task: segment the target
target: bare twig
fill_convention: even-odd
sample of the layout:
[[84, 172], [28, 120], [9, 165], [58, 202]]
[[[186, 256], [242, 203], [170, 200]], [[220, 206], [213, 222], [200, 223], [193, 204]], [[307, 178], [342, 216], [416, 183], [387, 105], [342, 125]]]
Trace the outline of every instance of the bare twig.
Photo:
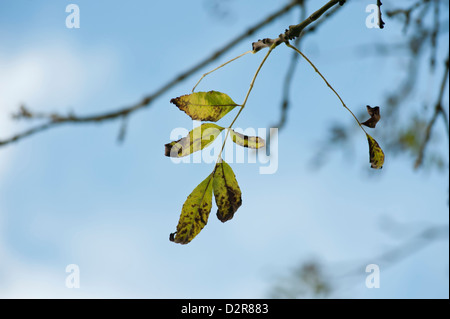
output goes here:
[[448, 55], [445, 64], [446, 66], [443, 78], [441, 84], [438, 97], [435, 106], [433, 115], [428, 124], [425, 133], [425, 137], [421, 145], [418, 156], [415, 163], [415, 168], [417, 169], [422, 165], [426, 147], [431, 137], [432, 129], [435, 123], [438, 116], [442, 115], [447, 131], [447, 135], [449, 135], [449, 126], [448, 117], [442, 105], [445, 90], [449, 73], [449, 57]]
[[[343, 269], [339, 270], [342, 266], [334, 265], [329, 265], [325, 267], [320, 262], [312, 260], [306, 261], [292, 272], [281, 285], [277, 285], [272, 288], [273, 297], [292, 298], [299, 298], [310, 297], [306, 293], [312, 293], [312, 297], [332, 297], [339, 296], [348, 287], [353, 287], [356, 279], [360, 284], [362, 276], [367, 276], [365, 270], [368, 265], [375, 263], [380, 266], [380, 270], [385, 271], [391, 267], [397, 265], [407, 258], [412, 256], [433, 244], [442, 240], [448, 240], [449, 230], [449, 225], [433, 225], [423, 229], [415, 235], [406, 241], [378, 255], [372, 257], [364, 262], [358, 262], [356, 267], [354, 261], [345, 263], [347, 264]], [[314, 264], [315, 272], [307, 271]], [[306, 276], [313, 280], [305, 280]]]
[[[371, 261], [376, 261], [377, 264], [383, 264], [383, 269], [385, 269], [389, 266], [396, 264], [431, 244], [439, 240], [443, 240], [448, 239], [449, 233], [449, 225], [434, 225], [436, 226], [431, 226], [424, 229], [408, 241], [383, 253], [376, 257], [371, 258]], [[360, 266], [344, 274], [343, 277], [352, 276], [357, 276], [361, 275], [361, 269], [364, 269], [366, 265], [372, 263], [368, 261]]]
[[274, 43], [276, 47], [282, 43], [288, 43], [289, 40], [293, 40], [301, 35], [305, 28], [318, 19], [330, 9], [334, 7], [336, 4], [343, 5], [346, 0], [331, 0], [323, 6], [312, 14], [306, 19], [300, 23], [296, 25], [291, 25], [284, 33], [279, 35], [278, 38], [273, 39], [269, 38], [265, 38], [256, 42], [252, 43], [253, 51], [257, 53], [260, 49], [271, 47]]
[[[276, 127], [280, 130], [283, 128], [286, 122], [290, 102], [289, 99], [290, 92], [293, 76], [295, 72], [296, 67], [299, 60], [299, 56], [297, 53], [293, 52], [286, 74], [283, 85], [283, 95], [281, 105], [281, 114], [278, 123], [272, 125], [271, 127]], [[295, 39], [294, 46], [299, 48], [300, 42], [306, 36], [314, 33], [315, 30], [330, 17], [336, 13], [342, 6], [335, 6], [320, 18], [315, 24], [310, 26], [308, 29], [304, 30], [301, 36]], [[305, 19], [306, 10], [303, 8], [301, 12], [301, 20]], [[267, 139], [266, 143], [270, 143], [270, 139]]]
[[[282, 93], [283, 91], [283, 99], [281, 105], [281, 113], [280, 118], [277, 124], [272, 125], [271, 127], [277, 127], [280, 131], [284, 127], [287, 117], [287, 113], [289, 105], [289, 98], [292, 81], [295, 71], [299, 57], [294, 51], [291, 57], [290, 63], [289, 63], [283, 84]], [[300, 20], [305, 20], [306, 10], [303, 3], [301, 6]], [[294, 46], [299, 48], [301, 36], [295, 39]]]
[[298, 5], [298, 1], [294, 0], [280, 9], [265, 18], [236, 37], [214, 52], [208, 57], [172, 79], [150, 94], [146, 96], [138, 102], [118, 109], [113, 111], [109, 111], [102, 113], [83, 116], [72, 114], [67, 115], [34, 113], [27, 110], [29, 116], [23, 116], [21, 117], [31, 119], [33, 118], [46, 120], [46, 122], [33, 128], [27, 130], [0, 141], [0, 147], [22, 139], [22, 138], [27, 137], [39, 132], [65, 124], [71, 123], [75, 124], [86, 123], [95, 123], [124, 118], [137, 111], [147, 107], [164, 93], [173, 87], [192, 75], [196, 72], [222, 56], [234, 47], [263, 27], [270, 23], [277, 18], [285, 14]]
[[430, 36], [431, 47], [430, 62], [430, 67], [432, 71], [434, 71], [436, 62], [438, 36], [440, 27], [439, 15], [440, 11], [440, 5], [439, 0], [434, 0], [434, 26], [432, 32]]
[[318, 19], [326, 12], [337, 4], [341, 5], [342, 6], [345, 2], [345, 0], [332, 0], [319, 9], [312, 14], [306, 19], [301, 23], [297, 25], [290, 26], [288, 30], [286, 31], [284, 35], [286, 39], [291, 40], [295, 38], [300, 36], [301, 32], [310, 24]]
[[378, 14], [378, 25], [380, 29], [383, 29], [385, 24], [385, 23], [382, 19], [382, 13], [381, 8], [382, 4], [381, 0], [377, 0]]
[[367, 133], [358, 119], [345, 103], [341, 97], [337, 92], [326, 79], [323, 75], [312, 62], [309, 58], [305, 56], [302, 52], [295, 47], [291, 45], [288, 43], [285, 44], [290, 48], [294, 50], [304, 58], [311, 66], [315, 71], [322, 79], [325, 83], [332, 91], [337, 97], [340, 101], [342, 105], [353, 117], [356, 121], [359, 126], [364, 132], [367, 136]]
[[194, 92], [196, 88], [205, 77], [219, 69], [236, 60], [248, 54], [254, 52], [250, 50], [246, 52], [245, 52], [230, 60], [217, 67], [212, 70], [208, 72], [204, 73], [195, 85], [192, 90], [192, 92]]
[[407, 9], [401, 9], [401, 8], [393, 10], [387, 11], [386, 14], [389, 17], [394, 17], [399, 15], [403, 15], [405, 19], [404, 24], [404, 31], [405, 33], [407, 29], [411, 20], [411, 16], [414, 11], [418, 8], [425, 4], [430, 2], [430, 0], [421, 0], [417, 1]]

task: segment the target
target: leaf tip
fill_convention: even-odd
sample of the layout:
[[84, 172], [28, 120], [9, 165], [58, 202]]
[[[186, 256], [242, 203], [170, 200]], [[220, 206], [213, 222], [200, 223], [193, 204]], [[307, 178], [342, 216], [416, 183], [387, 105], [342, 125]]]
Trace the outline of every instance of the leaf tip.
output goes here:
[[230, 220], [234, 217], [234, 213], [230, 214], [226, 214], [225, 212], [225, 215], [222, 211], [218, 210], [217, 211], [216, 215], [219, 220], [223, 223], [224, 223], [229, 220]]
[[180, 97], [175, 97], [177, 98], [172, 98], [170, 101], [170, 103], [177, 105], [178, 101], [179, 101]]
[[170, 157], [170, 153], [172, 148], [171, 145], [171, 143], [167, 143], [169, 144], [165, 144], [165, 156]]

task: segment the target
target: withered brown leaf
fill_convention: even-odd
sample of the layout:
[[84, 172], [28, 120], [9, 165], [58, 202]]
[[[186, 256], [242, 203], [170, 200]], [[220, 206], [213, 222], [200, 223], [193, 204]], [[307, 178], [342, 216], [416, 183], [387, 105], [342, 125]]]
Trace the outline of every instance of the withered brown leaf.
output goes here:
[[380, 110], [379, 106], [377, 106], [373, 108], [368, 105], [367, 106], [367, 111], [371, 118], [361, 124], [371, 128], [375, 128], [376, 126], [376, 125], [380, 119]]

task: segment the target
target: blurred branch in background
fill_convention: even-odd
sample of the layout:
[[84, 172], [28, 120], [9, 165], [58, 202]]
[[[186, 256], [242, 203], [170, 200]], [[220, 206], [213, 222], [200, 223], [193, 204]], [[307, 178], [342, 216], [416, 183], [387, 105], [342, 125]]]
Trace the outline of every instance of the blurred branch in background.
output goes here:
[[[386, 6], [398, 5], [396, 1], [377, 3], [383, 9], [386, 29], [399, 22], [403, 29], [404, 37], [397, 43], [384, 44], [379, 43], [363, 48], [363, 55], [370, 54], [387, 58], [399, 54], [401, 59], [407, 59], [405, 69], [397, 68], [401, 79], [394, 88], [390, 82], [378, 83], [380, 87], [384, 85], [390, 90], [384, 101], [380, 103], [383, 128], [380, 132], [385, 150], [391, 154], [406, 155], [410, 157], [417, 169], [428, 165], [442, 169], [448, 166], [442, 153], [433, 153], [432, 145], [436, 143], [434, 137], [438, 136], [438, 119], [442, 118], [448, 137], [449, 133], [448, 106], [445, 102], [445, 94], [448, 89], [449, 56], [447, 55], [445, 64], [441, 63], [437, 48], [448, 45], [448, 41], [439, 41], [439, 37], [448, 33], [448, 2], [436, 0], [418, 0], [409, 2], [407, 7], [397, 7], [387, 10]], [[301, 22], [307, 16], [306, 4], [317, 5], [317, 1], [295, 0], [284, 5], [235, 37], [199, 62], [174, 77], [135, 103], [98, 114], [79, 115], [75, 113], [42, 113], [31, 109], [25, 105], [20, 106], [12, 118], [30, 123], [30, 128], [5, 139], [0, 139], [0, 147], [5, 146], [51, 128], [66, 124], [93, 124], [115, 120], [120, 122], [118, 140], [122, 141], [125, 137], [130, 115], [147, 108], [163, 94], [215, 61], [222, 57], [232, 49], [278, 18], [288, 13], [294, 8], [300, 8]], [[448, 225], [434, 225], [422, 229], [412, 236], [408, 236], [401, 244], [365, 262], [347, 262], [340, 275], [331, 270], [330, 266], [314, 260], [305, 261], [291, 271], [273, 287], [270, 296], [276, 298], [305, 298], [338, 296], [349, 282], [348, 278], [354, 278], [357, 283], [363, 282], [366, 275], [365, 265], [378, 262], [382, 271], [402, 261], [438, 241], [448, 239]], [[326, 162], [325, 157], [332, 150], [340, 149], [346, 152], [352, 147], [353, 130], [359, 127], [336, 123], [331, 124], [327, 138], [315, 159], [315, 164], [320, 165]], [[282, 100], [280, 104], [280, 118], [274, 126], [283, 129], [289, 121], [290, 94], [296, 67], [299, 62], [298, 55], [293, 52], [282, 87]], [[439, 85], [433, 86], [433, 101], [424, 107], [421, 102], [413, 99], [418, 89], [418, 81], [425, 62], [430, 74], [437, 73], [439, 77]], [[307, 28], [295, 42], [295, 46], [301, 46], [305, 37], [317, 30], [342, 8], [336, 5]], [[219, 0], [215, 0], [212, 9], [225, 16], [227, 10]], [[361, 101], [363, 107], [368, 101]], [[300, 107], [299, 102], [295, 102], [296, 107]]]
[[[281, 110], [281, 114], [279, 119], [277, 123], [272, 125], [271, 127], [276, 127], [280, 130], [284, 128], [288, 115], [288, 111], [290, 104], [290, 93], [295, 72], [297, 64], [299, 63], [299, 55], [295, 52], [293, 52], [290, 62], [288, 66], [283, 84], [282, 101], [280, 106]], [[300, 47], [300, 43], [305, 36], [313, 34], [320, 26], [337, 12], [341, 9], [341, 6], [336, 6], [326, 12], [323, 16], [307, 29], [302, 33], [300, 37], [296, 38], [294, 44], [296, 47]], [[301, 4], [300, 21], [305, 20], [307, 12], [306, 9], [306, 0]]]
[[[400, 52], [403, 60], [407, 55], [407, 65], [403, 75], [403, 79], [386, 97], [384, 102], [380, 103], [383, 120], [383, 129], [380, 134], [386, 151], [395, 155], [407, 155], [414, 160], [416, 169], [423, 166], [444, 169], [449, 158], [428, 146], [437, 143], [434, 137], [440, 134], [433, 128], [440, 114], [448, 130], [448, 114], [444, 100], [444, 95], [448, 86], [448, 62], [442, 84], [439, 88], [439, 97], [432, 116], [428, 115], [430, 107], [418, 105], [417, 100], [411, 101], [417, 89], [422, 64], [425, 56], [429, 54], [429, 69], [431, 73], [442, 64], [436, 62], [438, 46], [448, 45], [448, 41], [438, 41], [440, 35], [448, 31], [448, 16], [441, 12], [448, 12], [444, 6], [448, 6], [448, 2], [436, 0], [418, 0], [406, 7], [384, 8], [387, 5], [395, 5], [387, 2], [383, 7], [385, 16], [389, 19], [388, 26], [392, 27], [397, 19], [403, 27], [404, 39], [396, 44], [373, 44], [363, 52], [388, 57]], [[140, 110], [147, 108], [164, 93], [189, 78], [197, 72], [226, 54], [233, 48], [262, 28], [296, 7], [300, 7], [301, 21], [305, 21], [307, 0], [294, 0], [280, 8], [240, 34], [198, 63], [189, 68], [137, 102], [124, 107], [98, 114], [80, 115], [73, 113], [40, 113], [22, 105], [12, 118], [38, 124], [6, 139], [0, 139], [0, 147], [48, 129], [71, 123], [76, 124], [97, 123], [115, 120], [121, 121], [118, 137], [118, 141], [124, 141], [129, 116]], [[329, 136], [320, 146], [313, 160], [316, 167], [320, 167], [331, 150], [338, 148], [346, 152], [351, 148], [354, 126], [334, 122], [330, 127]], [[296, 66], [299, 61], [296, 55], [292, 55], [282, 87], [281, 115], [277, 122], [273, 126], [282, 129], [288, 121], [288, 111], [291, 103], [289, 97]], [[313, 34], [323, 23], [340, 10], [341, 6], [333, 6], [323, 14], [321, 18], [304, 30], [294, 44], [298, 46], [308, 34]], [[212, 10], [221, 12], [217, 1], [212, 1]], [[381, 12], [381, 1], [376, 3]], [[366, 105], [368, 101], [361, 101], [362, 105]]]
[[332, 290], [329, 278], [327, 278], [324, 272], [323, 267], [318, 261], [306, 261], [295, 268], [285, 277], [279, 279], [279, 283], [275, 284], [270, 293], [269, 292], [269, 298], [282, 299], [315, 298], [324, 298], [328, 297]]
[[425, 154], [425, 149], [429, 141], [431, 136], [431, 132], [435, 122], [438, 116], [441, 115], [444, 121], [446, 128], [447, 132], [447, 136], [449, 136], [449, 129], [448, 116], [446, 112], [443, 107], [443, 99], [449, 73], [449, 57], [448, 55], [445, 63], [446, 67], [443, 79], [441, 84], [438, 98], [436, 104], [434, 108], [434, 113], [426, 128], [425, 133], [425, 137], [420, 147], [419, 152], [417, 159], [415, 163], [415, 169], [421, 166], [423, 162], [424, 152]]
[[[76, 124], [97, 123], [122, 119], [124, 124], [129, 116], [137, 111], [148, 107], [159, 97], [173, 87], [195, 74], [195, 73], [221, 57], [226, 53], [259, 30], [285, 14], [298, 5], [303, 1], [294, 0], [283, 6], [234, 38], [206, 58], [185, 71], [176, 76], [172, 79], [153, 92], [147, 95], [142, 99], [134, 104], [100, 114], [95, 114], [82, 116], [71, 113], [66, 115], [57, 113], [52, 113], [48, 114], [31, 111], [28, 107], [22, 105], [17, 113], [12, 116], [16, 119], [24, 119], [28, 121], [37, 120], [45, 123], [40, 124], [6, 139], [0, 139], [0, 147], [15, 142], [39, 132], [66, 124]], [[119, 140], [123, 140], [126, 126], [122, 124], [119, 134]]]
[[[399, 60], [398, 67], [401, 80], [394, 85], [386, 81], [385, 86], [390, 89], [384, 100], [376, 103], [380, 106], [383, 125], [383, 129], [378, 131], [384, 148], [390, 155], [399, 155], [408, 156], [416, 169], [422, 167], [442, 170], [448, 168], [448, 152], [442, 152], [443, 147], [430, 148], [439, 144], [439, 131], [433, 128], [437, 122], [436, 120], [440, 114], [446, 127], [446, 133], [448, 137], [448, 105], [444, 95], [448, 90], [448, 64], [437, 61], [437, 47], [448, 48], [448, 1], [432, 0], [420, 0], [414, 2], [407, 7], [385, 10], [385, 16], [389, 17], [386, 22], [388, 27], [392, 28], [397, 22], [402, 26], [404, 35], [397, 43], [381, 44], [383, 43], [372, 44], [365, 47], [360, 46], [356, 51], [361, 52], [361, 56], [382, 56], [384, 60], [395, 58]], [[341, 123], [333, 123], [329, 130], [329, 137], [322, 142], [312, 160], [315, 167], [321, 167], [333, 149], [348, 152], [353, 136], [354, 126]], [[425, 76], [424, 70], [428, 69], [428, 77], [431, 78], [438, 67], [444, 74], [444, 78], [439, 77], [439, 84], [425, 88], [438, 100], [424, 101], [424, 89], [421, 85], [419, 80]], [[398, 2], [386, 2], [385, 5], [396, 6]], [[361, 101], [361, 105], [370, 104], [366, 101]], [[430, 109], [434, 112], [429, 120]], [[406, 62], [406, 68], [400, 67]], [[431, 138], [433, 130], [435, 138]], [[448, 60], [448, 57], [442, 58]]]
[[[329, 297], [336, 298], [345, 297], [345, 291], [351, 289], [364, 283], [368, 273], [366, 273], [366, 266], [372, 264], [377, 264], [380, 268], [381, 273], [437, 242], [443, 240], [448, 240], [449, 236], [449, 225], [434, 225], [423, 228], [408, 239], [379, 255], [375, 256], [364, 262], [345, 262], [346, 266], [339, 266], [324, 265], [320, 262], [316, 260], [305, 261], [289, 272], [287, 276], [278, 279], [269, 292], [269, 297], [276, 298], [325, 298]], [[394, 234], [408, 234], [409, 232], [406, 226], [391, 223], [389, 227]]]

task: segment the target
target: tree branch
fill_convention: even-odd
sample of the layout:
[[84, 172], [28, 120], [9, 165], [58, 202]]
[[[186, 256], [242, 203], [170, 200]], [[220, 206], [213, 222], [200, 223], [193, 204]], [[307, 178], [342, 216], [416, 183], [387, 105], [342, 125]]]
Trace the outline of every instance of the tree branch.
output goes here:
[[[293, 52], [285, 77], [283, 86], [281, 108], [281, 114], [279, 119], [277, 123], [272, 125], [271, 127], [277, 127], [279, 131], [283, 128], [286, 122], [290, 103], [289, 97], [293, 78], [295, 71], [296, 65], [298, 64], [299, 56], [296, 52]], [[340, 6], [335, 6], [325, 14], [313, 25], [303, 32], [301, 36], [295, 39], [294, 47], [299, 47], [301, 39], [303, 41], [304, 36], [311, 34], [323, 23], [331, 16], [335, 14], [340, 8]], [[304, 20], [306, 12], [305, 8], [303, 8], [301, 14], [302, 16], [300, 20]], [[270, 143], [270, 139], [267, 139], [266, 143]]]
[[316, 11], [312, 14], [306, 19], [299, 24], [289, 26], [289, 29], [285, 30], [285, 34], [280, 34], [279, 37], [274, 39], [268, 38], [263, 39], [253, 43], [252, 45], [254, 53], [264, 48], [270, 47], [274, 44], [277, 46], [282, 43], [286, 43], [290, 40], [292, 40], [300, 36], [303, 30], [309, 25], [313, 22], [320, 18], [323, 14], [334, 6], [339, 3], [342, 7], [346, 0], [331, 0], [322, 7]]
[[289, 27], [288, 31], [287, 29], [284, 35], [286, 39], [291, 40], [295, 38], [300, 36], [301, 32], [309, 25], [313, 22], [320, 18], [323, 14], [337, 4], [341, 5], [342, 6], [345, 2], [345, 0], [332, 0], [312, 14], [306, 19], [304, 21], [297, 25], [289, 26]]
[[[53, 114], [34, 113], [22, 107], [21, 112], [15, 118], [38, 119], [46, 120], [46, 122], [8, 138], [0, 140], [0, 147], [11, 143], [45, 130], [65, 124], [72, 123], [76, 124], [85, 123], [95, 123], [118, 119], [122, 119], [134, 112], [147, 107], [156, 99], [173, 87], [192, 75], [196, 72], [219, 58], [247, 38], [263, 27], [270, 23], [277, 18], [285, 14], [299, 4], [299, 0], [295, 0], [268, 16], [233, 39], [214, 52], [208, 57], [172, 79], [163, 85], [161, 87], [138, 102], [115, 110], [102, 113], [83, 116], [79, 116], [74, 114], [63, 115], [52, 113]], [[26, 110], [26, 117], [23, 111]]]
[[378, 25], [380, 29], [383, 29], [385, 24], [385, 23], [382, 19], [382, 13], [381, 8], [382, 4], [381, 0], [377, 0], [378, 14]]
[[415, 163], [415, 168], [417, 169], [422, 165], [426, 147], [431, 137], [432, 129], [435, 123], [438, 116], [442, 115], [447, 131], [447, 135], [449, 135], [449, 126], [448, 117], [442, 105], [443, 98], [449, 73], [449, 57], [448, 55], [445, 63], [446, 67], [442, 80], [437, 101], [435, 105], [434, 112], [432, 117], [427, 125], [425, 133], [425, 137], [421, 145], [418, 156]]

